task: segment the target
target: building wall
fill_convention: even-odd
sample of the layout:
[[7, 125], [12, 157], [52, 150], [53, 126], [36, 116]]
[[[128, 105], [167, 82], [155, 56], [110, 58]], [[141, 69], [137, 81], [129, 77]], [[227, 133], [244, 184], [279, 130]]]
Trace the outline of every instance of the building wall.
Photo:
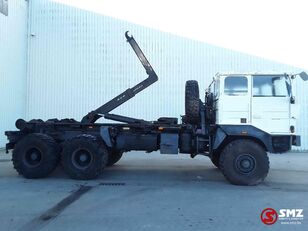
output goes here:
[[[9, 48], [21, 51], [21, 43], [24, 50], [18, 54], [8, 50], [8, 46], [0, 45], [5, 50], [4, 54], [8, 54], [13, 58], [17, 68], [12, 68], [12, 61], [6, 65], [0, 64], [9, 69], [0, 68], [1, 77], [11, 73], [11, 77], [4, 78], [9, 82], [6, 92], [1, 100], [1, 108], [8, 108], [7, 112], [0, 121], [5, 121], [1, 126], [2, 131], [14, 128], [14, 121], [19, 117], [48, 119], [49, 118], [74, 118], [79, 120], [88, 112], [98, 107], [124, 90], [136, 84], [146, 77], [144, 70], [129, 45], [125, 41], [124, 33], [127, 29], [132, 33], [159, 76], [159, 81], [133, 99], [116, 109], [113, 113], [151, 120], [156, 119], [161, 116], [180, 117], [184, 112], [184, 88], [186, 80], [195, 79], [199, 81], [201, 89], [205, 89], [216, 72], [248, 72], [255, 71], [296, 72], [302, 69], [268, 60], [264, 58], [250, 55], [197, 40], [168, 33], [111, 16], [86, 8], [73, 6], [66, 3], [83, 1], [53, 0], [30, 0], [29, 7], [28, 65], [26, 71], [26, 21], [10, 20], [17, 25], [6, 26], [6, 30], [17, 30], [21, 33], [13, 32], [18, 36], [10, 36], [10, 40], [19, 45]], [[296, 82], [297, 99], [301, 106], [301, 118], [298, 125], [302, 138], [303, 144], [300, 150], [308, 150], [308, 131], [307, 114], [308, 102], [305, 96], [308, 88], [307, 83]], [[10, 8], [16, 7], [15, 18], [21, 19], [22, 14], [17, 12], [23, 11], [26, 20], [26, 1], [10, 0]], [[4, 39], [2, 31], [3, 19], [0, 15], [0, 41]], [[24, 73], [27, 73], [27, 88], [22, 87], [25, 82]], [[5, 138], [1, 136], [0, 146], [4, 144]], [[86, 5], [90, 5], [96, 1], [92, 0]]]
[[[153, 120], [161, 116], [174, 116], [179, 118], [184, 112], [184, 86], [186, 80], [195, 79], [199, 81], [201, 89], [205, 89], [216, 72], [233, 71], [237, 72], [264, 71], [275, 71], [279, 72], [300, 71], [297, 68], [260, 58], [190, 39], [173, 35], [94, 12], [60, 3], [56, 1], [37, 1], [33, 0], [31, 6], [31, 20], [30, 57], [28, 93], [28, 118], [62, 118], [69, 117], [79, 119], [88, 112], [94, 109], [124, 90], [146, 77], [143, 69], [130, 47], [125, 41], [124, 32], [130, 30], [152, 64], [159, 77], [159, 81], [133, 99], [116, 109], [113, 113], [121, 114], [149, 120]], [[306, 115], [307, 101], [304, 96], [298, 99], [301, 104], [301, 120], [298, 126], [303, 137], [303, 145], [300, 149], [308, 149]], [[299, 96], [304, 94], [308, 87], [298, 83]]]
[[28, 2], [24, 0], [8, 0], [8, 17], [0, 13], [0, 84], [1, 94], [0, 101], [0, 148], [5, 146], [6, 138], [3, 131], [8, 130], [15, 129], [15, 123], [16, 119], [25, 117], [26, 103], [26, 71], [27, 49], [27, 8]]

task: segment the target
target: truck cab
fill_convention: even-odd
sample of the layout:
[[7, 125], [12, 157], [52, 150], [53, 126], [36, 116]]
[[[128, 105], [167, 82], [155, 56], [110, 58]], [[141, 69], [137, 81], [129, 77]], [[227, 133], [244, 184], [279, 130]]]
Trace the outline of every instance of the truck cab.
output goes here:
[[294, 132], [296, 115], [291, 110], [291, 87], [289, 75], [252, 74], [218, 74], [215, 79], [214, 90], [214, 94], [216, 102], [216, 116], [218, 124], [248, 124], [256, 127], [271, 134], [293, 134]]
[[297, 106], [292, 91], [292, 75], [284, 74], [267, 74], [255, 73], [233, 74], [227, 73], [222, 74], [218, 73], [214, 78], [212, 86], [210, 90], [213, 94], [215, 105], [216, 124], [224, 127], [237, 125], [235, 129], [241, 129], [241, 126], [250, 127], [250, 130], [260, 130], [276, 139], [279, 142], [283, 143], [280, 148], [272, 148], [268, 151], [275, 152], [284, 152], [290, 150], [292, 144], [296, 145], [300, 145], [300, 137], [296, 135]]

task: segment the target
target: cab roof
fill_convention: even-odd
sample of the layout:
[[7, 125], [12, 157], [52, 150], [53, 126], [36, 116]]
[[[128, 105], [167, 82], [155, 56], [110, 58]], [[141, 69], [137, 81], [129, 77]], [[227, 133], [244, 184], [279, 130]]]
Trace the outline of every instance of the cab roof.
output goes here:
[[268, 72], [264, 73], [256, 72], [251, 72], [239, 73], [229, 72], [219, 73], [220, 72], [216, 73], [215, 77], [213, 78], [218, 79], [222, 76], [233, 76], [235, 77], [240, 76], [238, 77], [243, 76], [270, 76], [268, 77], [277, 76], [288, 76], [291, 74], [283, 73], [274, 73], [274, 72], [272, 73]]

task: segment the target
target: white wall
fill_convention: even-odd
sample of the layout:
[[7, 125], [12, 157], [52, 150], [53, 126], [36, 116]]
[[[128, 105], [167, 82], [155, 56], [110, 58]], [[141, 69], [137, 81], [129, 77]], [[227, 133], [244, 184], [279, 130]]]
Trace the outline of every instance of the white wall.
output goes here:
[[[125, 41], [124, 32], [130, 30], [152, 64], [159, 77], [158, 82], [117, 109], [113, 113], [151, 120], [163, 116], [173, 116], [180, 117], [184, 112], [184, 86], [187, 79], [199, 80], [201, 89], [205, 89], [216, 72], [233, 71], [238, 72], [257, 71], [296, 72], [308, 68], [302, 50], [306, 49], [303, 42], [307, 36], [304, 32], [299, 36], [289, 36], [297, 31], [305, 21], [302, 13], [295, 17], [282, 18], [288, 9], [299, 8], [299, 12], [306, 8], [297, 4], [301, 0], [287, 1], [290, 5], [283, 2], [277, 11], [277, 5], [263, 0], [247, 4], [243, 0], [228, 1], [222, 0], [214, 1], [150, 1], [144, 4], [138, 0], [126, 1], [115, 0], [111, 1], [91, 0], [29, 0], [29, 33], [28, 42], [29, 56], [27, 74], [27, 97], [22, 97], [25, 93], [24, 85], [26, 69], [26, 20], [19, 21], [26, 18], [26, 1], [10, 0], [11, 18], [15, 9], [15, 18], [8, 27], [9, 20], [0, 16], [0, 42], [4, 39], [2, 31], [13, 30], [16, 36], [11, 36], [7, 43], [16, 45], [0, 45], [5, 52], [0, 54], [0, 61], [4, 54], [9, 55], [15, 63], [6, 61], [0, 71], [2, 78], [11, 83], [5, 85], [4, 95], [1, 99], [1, 109], [6, 108], [5, 113], [1, 113], [1, 130], [14, 129], [14, 121], [19, 117], [48, 119], [69, 117], [80, 119], [87, 113], [146, 77], [143, 69], [130, 47]], [[308, 85], [300, 83], [296, 83], [298, 90], [298, 100], [301, 104], [301, 120], [298, 126], [303, 139], [302, 149], [308, 149], [307, 93]], [[4, 142], [5, 138], [1, 136], [0, 147]], [[285, 34], [282, 29], [287, 29], [290, 33]], [[19, 54], [8, 49], [21, 52]]]
[[3, 131], [15, 129], [15, 123], [16, 119], [25, 117], [26, 101], [26, 71], [27, 49], [27, 2], [24, 0], [9, 0], [8, 3], [9, 8], [7, 17], [0, 13], [0, 92], [0, 148], [5, 146], [6, 138]]
[[[298, 71], [303, 69], [291, 66], [234, 50], [212, 45], [202, 41], [168, 33], [156, 29], [129, 22], [134, 20], [124, 20], [123, 15], [109, 12], [107, 3], [93, 0], [89, 2], [58, 0], [53, 1], [43, 0], [33, 0], [30, 5], [31, 15], [30, 19], [32, 36], [30, 40], [30, 57], [28, 94], [28, 119], [35, 118], [60, 118], [71, 117], [79, 120], [84, 115], [102, 104], [127, 88], [137, 83], [146, 76], [142, 67], [129, 46], [125, 41], [124, 32], [130, 30], [152, 64], [159, 77], [159, 81], [151, 87], [114, 111], [116, 113], [152, 120], [162, 116], [171, 116], [180, 117], [184, 111], [184, 90], [185, 80], [194, 79], [200, 81], [201, 89], [205, 89], [215, 72], [234, 71], [238, 72], [255, 71], [274, 71], [281, 72]], [[130, 8], [129, 13], [136, 15], [137, 11], [144, 12], [144, 5], [136, 5], [136, 9]], [[300, 123], [301, 132], [307, 140], [307, 123]], [[302, 94], [308, 89], [307, 85], [299, 84]], [[300, 99], [303, 104], [302, 108], [306, 108], [308, 102]], [[304, 141], [302, 148], [308, 149], [308, 143]], [[302, 110], [302, 117], [307, 113]], [[165, 17], [166, 23], [171, 22]], [[140, 24], [145, 23], [140, 20]]]

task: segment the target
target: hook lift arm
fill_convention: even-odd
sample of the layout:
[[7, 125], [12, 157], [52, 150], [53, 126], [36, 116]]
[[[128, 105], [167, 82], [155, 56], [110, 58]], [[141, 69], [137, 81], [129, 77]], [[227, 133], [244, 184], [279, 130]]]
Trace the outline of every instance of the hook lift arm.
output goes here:
[[108, 113], [127, 101], [132, 98], [137, 94], [151, 85], [158, 80], [158, 77], [147, 59], [137, 43], [133, 37], [128, 35], [128, 31], [126, 31], [125, 36], [128, 42], [131, 46], [145, 69], [148, 76], [147, 78], [133, 87], [128, 89], [122, 93], [95, 110], [90, 112], [82, 118], [81, 123], [95, 123], [100, 117], [104, 116], [108, 117]]

